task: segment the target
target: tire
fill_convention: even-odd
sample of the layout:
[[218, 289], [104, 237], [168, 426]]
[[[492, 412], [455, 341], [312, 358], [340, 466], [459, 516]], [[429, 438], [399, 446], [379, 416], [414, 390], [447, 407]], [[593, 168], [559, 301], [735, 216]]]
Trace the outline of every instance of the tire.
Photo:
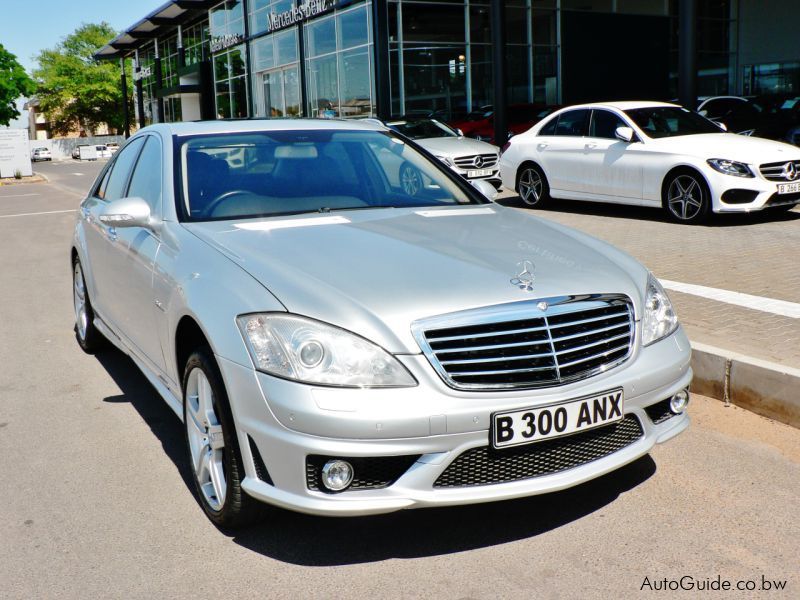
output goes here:
[[662, 204], [669, 218], [675, 222], [687, 224], [699, 224], [708, 220], [711, 211], [710, 194], [708, 187], [703, 177], [693, 170], [679, 170], [670, 174], [664, 183], [662, 193]]
[[540, 166], [530, 163], [522, 166], [519, 172], [517, 180], [517, 190], [522, 200], [527, 206], [541, 208], [545, 206], [550, 202], [549, 185], [546, 177]]
[[401, 166], [399, 172], [400, 185], [405, 193], [410, 196], [416, 196], [423, 190], [423, 182], [422, 175], [419, 170], [408, 162], [404, 162]]
[[82, 350], [88, 354], [94, 354], [106, 345], [106, 340], [94, 324], [94, 314], [85, 281], [80, 260], [76, 257], [73, 261], [73, 301], [75, 313], [75, 321], [74, 330], [76, 339]]
[[257, 521], [261, 515], [262, 509], [260, 503], [245, 493], [241, 486], [245, 470], [227, 395], [218, 366], [209, 347], [201, 347], [193, 352], [187, 361], [184, 372], [183, 387], [184, 432], [188, 459], [197, 498], [208, 518], [219, 527], [229, 529], [241, 528]]

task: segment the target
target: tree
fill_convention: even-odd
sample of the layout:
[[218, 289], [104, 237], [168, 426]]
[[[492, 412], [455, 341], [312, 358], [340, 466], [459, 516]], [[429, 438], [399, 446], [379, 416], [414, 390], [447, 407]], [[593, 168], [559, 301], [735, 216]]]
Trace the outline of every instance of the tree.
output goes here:
[[[99, 61], [92, 55], [116, 35], [116, 31], [106, 22], [97, 24], [83, 24], [54, 48], [41, 51], [37, 58], [39, 67], [33, 72], [37, 83], [37, 95], [41, 111], [46, 114], [54, 133], [63, 135], [76, 130], [86, 130], [91, 133], [100, 125], [105, 124], [119, 132], [123, 129], [123, 102], [127, 102], [131, 109], [131, 91], [129, 82], [124, 99], [121, 88], [119, 64], [115, 61]], [[127, 82], [131, 81], [129, 66]]]
[[35, 86], [33, 81], [18, 62], [15, 55], [9, 52], [0, 43], [0, 125], [8, 125], [10, 121], [19, 117], [19, 112], [16, 107], [17, 100], [23, 96], [28, 96], [34, 93]]

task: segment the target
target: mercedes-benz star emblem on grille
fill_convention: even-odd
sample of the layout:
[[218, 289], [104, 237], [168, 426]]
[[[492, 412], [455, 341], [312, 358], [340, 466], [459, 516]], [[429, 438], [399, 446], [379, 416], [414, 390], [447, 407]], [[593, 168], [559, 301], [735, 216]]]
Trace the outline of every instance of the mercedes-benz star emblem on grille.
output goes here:
[[783, 166], [782, 176], [786, 179], [790, 181], [794, 181], [798, 176], [798, 172], [796, 167], [793, 162], [788, 162]]
[[475, 167], [480, 168], [484, 165], [484, 160], [482, 156], [479, 155], [475, 157], [474, 162]]
[[509, 282], [518, 287], [522, 290], [530, 292], [533, 291], [533, 284], [535, 280], [534, 272], [535, 270], [535, 266], [530, 260], [525, 260], [518, 263], [517, 266], [521, 271]]

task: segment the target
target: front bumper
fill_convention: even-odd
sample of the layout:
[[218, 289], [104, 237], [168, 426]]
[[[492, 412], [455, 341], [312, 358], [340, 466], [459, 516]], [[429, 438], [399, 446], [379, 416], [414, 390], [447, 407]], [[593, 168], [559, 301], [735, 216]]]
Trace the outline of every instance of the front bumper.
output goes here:
[[[800, 203], [800, 193], [786, 194], [778, 194], [778, 184], [792, 182], [778, 182], [767, 180], [758, 174], [751, 178], [743, 178], [727, 175], [708, 169], [705, 173], [710, 188], [712, 199], [712, 210], [716, 213], [743, 213], [761, 211], [772, 207]], [[758, 170], [757, 166], [752, 168]]]
[[[246, 471], [243, 487], [248, 494], [265, 502], [300, 512], [324, 515], [355, 516], [390, 512], [406, 508], [454, 505], [509, 499], [561, 490], [608, 473], [646, 454], [656, 444], [670, 439], [688, 427], [689, 418], [686, 412], [658, 423], [653, 421], [644, 409], [688, 387], [691, 379], [689, 342], [680, 328], [675, 334], [647, 348], [639, 349], [627, 363], [589, 379], [556, 388], [500, 393], [458, 392], [446, 387], [421, 355], [401, 357], [420, 383], [418, 387], [399, 390], [357, 390], [325, 389], [280, 380], [220, 358], [219, 362], [230, 397]], [[487, 446], [490, 414], [496, 411], [546, 404], [620, 386], [625, 390], [624, 413], [638, 419], [643, 433], [637, 440], [615, 452], [579, 466], [517, 481], [465, 487], [435, 487], [435, 482], [457, 457], [471, 449]], [[336, 457], [360, 457], [419, 456], [393, 484], [379, 489], [353, 489], [336, 494], [310, 489], [306, 475], [307, 457], [313, 455]], [[251, 449], [255, 449], [269, 476], [255, 466], [259, 459]]]

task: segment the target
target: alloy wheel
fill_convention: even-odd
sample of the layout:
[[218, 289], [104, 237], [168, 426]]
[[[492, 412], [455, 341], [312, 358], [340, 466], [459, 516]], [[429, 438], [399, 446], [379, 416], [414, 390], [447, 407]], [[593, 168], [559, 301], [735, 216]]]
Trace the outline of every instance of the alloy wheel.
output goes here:
[[678, 219], [684, 221], [690, 221], [698, 217], [701, 213], [703, 209], [703, 190], [696, 178], [690, 175], [679, 175], [672, 180], [668, 189], [667, 200], [668, 207], [671, 213]]
[[401, 174], [401, 185], [406, 194], [410, 196], [415, 196], [420, 190], [422, 186], [421, 176], [418, 170], [410, 166], [403, 167]]
[[216, 411], [214, 394], [208, 379], [202, 369], [194, 368], [189, 375], [186, 388], [186, 423], [187, 435], [193, 468], [204, 500], [213, 511], [220, 511], [224, 504], [227, 491], [227, 482], [225, 470], [225, 445], [223, 431]]
[[519, 190], [520, 196], [525, 203], [532, 206], [537, 204], [542, 199], [543, 184], [542, 177], [536, 169], [530, 168], [526, 168], [520, 176], [519, 185]]
[[73, 277], [73, 297], [76, 322], [76, 330], [78, 335], [81, 340], [85, 340], [87, 333], [89, 321], [87, 306], [85, 283], [80, 263], [76, 262], [74, 266]]

